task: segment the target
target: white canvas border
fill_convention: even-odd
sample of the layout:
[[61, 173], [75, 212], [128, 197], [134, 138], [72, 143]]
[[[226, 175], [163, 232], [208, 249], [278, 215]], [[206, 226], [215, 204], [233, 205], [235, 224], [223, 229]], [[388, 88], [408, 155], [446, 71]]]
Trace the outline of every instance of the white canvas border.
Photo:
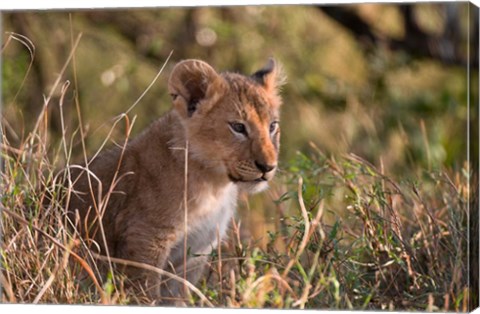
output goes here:
[[[91, 314], [128, 314], [133, 313], [138, 314], [167, 313], [224, 314], [257, 314], [261, 313], [276, 314], [284, 313], [285, 310], [265, 309], [232, 309], [216, 308], [212, 309], [200, 308], [169, 308], [134, 306], [104, 306], [82, 305], [44, 305], [0, 304], [0, 313], [24, 313], [30, 311], [39, 314], [83, 314], [87, 311]], [[58, 10], [66, 9], [137, 8], [151, 8], [172, 7], [172, 2], [149, 0], [71, 0], [67, 2], [61, 2], [53, 0], [32, 1], [28, 0], [0, 1], [0, 11], [19, 10], [47, 10], [51, 9]], [[393, 1], [369, 0], [370, 1], [348, 0], [297, 1], [287, 0], [261, 0], [255, 1], [243, 0], [225, 0], [221, 1], [209, 0], [176, 0], [173, 6], [178, 7], [205, 6], [259, 5], [337, 4], [376, 3], [431, 2], [452, 2], [447, 0], [433, 1], [426, 0], [404, 1], [399, 0]], [[319, 310], [307, 310], [314, 313], [336, 313], [340, 314], [349, 313], [367, 314], [373, 311], [341, 311]], [[304, 310], [288, 310], [288, 314], [304, 313]], [[468, 1], [480, 8], [480, 0]], [[480, 314], [480, 307], [471, 312]], [[391, 313], [410, 313], [408, 312], [387, 312]]]

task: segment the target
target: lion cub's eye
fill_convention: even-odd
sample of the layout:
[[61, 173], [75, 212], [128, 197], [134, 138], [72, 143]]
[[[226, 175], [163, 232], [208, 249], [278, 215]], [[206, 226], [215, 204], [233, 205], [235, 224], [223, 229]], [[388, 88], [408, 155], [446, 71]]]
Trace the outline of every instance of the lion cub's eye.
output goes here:
[[270, 124], [270, 128], [269, 129], [270, 133], [274, 133], [277, 129], [278, 127], [278, 123], [279, 122], [275, 121]]
[[243, 123], [233, 122], [234, 123], [229, 123], [229, 124], [231, 128], [234, 132], [246, 135], [247, 131], [245, 125]]

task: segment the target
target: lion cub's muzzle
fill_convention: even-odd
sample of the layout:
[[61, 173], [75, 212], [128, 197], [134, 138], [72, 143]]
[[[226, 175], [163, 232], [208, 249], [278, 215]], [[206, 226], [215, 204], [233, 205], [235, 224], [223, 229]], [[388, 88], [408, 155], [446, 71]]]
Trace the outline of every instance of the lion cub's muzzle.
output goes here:
[[248, 161], [244, 160], [242, 161], [238, 161], [234, 166], [229, 176], [233, 182], [259, 182], [268, 181], [272, 179], [275, 173], [276, 168], [276, 164], [272, 165], [260, 163], [256, 161]]

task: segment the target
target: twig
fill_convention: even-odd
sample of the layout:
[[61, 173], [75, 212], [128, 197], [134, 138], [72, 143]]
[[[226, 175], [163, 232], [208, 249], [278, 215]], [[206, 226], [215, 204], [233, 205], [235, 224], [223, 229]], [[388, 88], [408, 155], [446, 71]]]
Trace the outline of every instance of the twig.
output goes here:
[[0, 52], [1, 55], [9, 43], [11, 39], [13, 39], [19, 42], [27, 48], [29, 52], [30, 56], [30, 62], [28, 66], [22, 81], [11, 103], [13, 106], [24, 85], [30, 72], [31, 68], [32, 68], [35, 57], [35, 46], [31, 40], [27, 37], [23, 35], [17, 33], [11, 32], [6, 32], [9, 34], [9, 38], [7, 40], [5, 44], [2, 48]]
[[94, 253], [92, 253], [94, 257], [98, 259], [103, 261], [107, 261], [127, 266], [131, 266], [144, 269], [150, 271], [155, 272], [161, 276], [165, 276], [183, 283], [185, 285], [192, 291], [200, 297], [202, 301], [206, 303], [209, 307], [214, 307], [212, 303], [202, 294], [200, 290], [191, 283], [183, 278], [169, 272], [151, 265], [139, 262], [112, 257], [108, 258], [106, 256]]
[[64, 267], [67, 265], [71, 250], [74, 245], [74, 241], [71, 241], [70, 245], [68, 246], [68, 250], [64, 252], [63, 261], [61, 264], [59, 262], [56, 266], [49, 278], [33, 301], [32, 304], [37, 304], [41, 299], [48, 289], [52, 284], [61, 266]]
[[308, 214], [305, 206], [302, 194], [303, 177], [299, 177], [298, 184], [298, 200], [305, 225], [304, 235], [297, 251], [295, 258], [290, 259], [290, 260], [283, 272], [282, 277], [286, 277], [286, 276], [295, 262], [297, 261], [299, 257], [302, 253], [308, 242], [308, 238], [310, 234], [310, 222], [308, 218]]
[[62, 77], [74, 55], [79, 43], [82, 36], [81, 32], [77, 37], [77, 38], [67, 59], [63, 66], [48, 95], [44, 100], [44, 107], [40, 114], [35, 126], [31, 134], [35, 134], [39, 127], [40, 123], [40, 122], [44, 116], [49, 103], [53, 95], [59, 84]]
[[286, 287], [288, 291], [292, 293], [295, 297], [295, 293], [288, 283], [283, 277], [284, 276], [280, 276], [277, 274], [271, 273], [260, 277], [256, 280], [250, 285], [248, 287], [243, 296], [244, 301], [245, 300], [246, 302], [253, 291], [253, 290], [263, 282], [267, 280], [274, 279], [278, 281], [282, 286]]
[[146, 94], [154, 84], [163, 71], [166, 65], [170, 59], [173, 53], [173, 49], [168, 56], [166, 60], [152, 81], [149, 85], [139, 97], [135, 102], [125, 113], [126, 114], [127, 114], [136, 107], [136, 106]]

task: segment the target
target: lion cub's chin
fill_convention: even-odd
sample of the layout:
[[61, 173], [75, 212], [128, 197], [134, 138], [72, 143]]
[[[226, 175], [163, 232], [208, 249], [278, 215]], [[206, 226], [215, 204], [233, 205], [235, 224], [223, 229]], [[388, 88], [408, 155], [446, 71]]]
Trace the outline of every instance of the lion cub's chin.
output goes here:
[[268, 183], [267, 181], [264, 181], [260, 182], [238, 182], [236, 183], [240, 190], [246, 192], [250, 194], [253, 194], [261, 192], [267, 189], [268, 189]]

